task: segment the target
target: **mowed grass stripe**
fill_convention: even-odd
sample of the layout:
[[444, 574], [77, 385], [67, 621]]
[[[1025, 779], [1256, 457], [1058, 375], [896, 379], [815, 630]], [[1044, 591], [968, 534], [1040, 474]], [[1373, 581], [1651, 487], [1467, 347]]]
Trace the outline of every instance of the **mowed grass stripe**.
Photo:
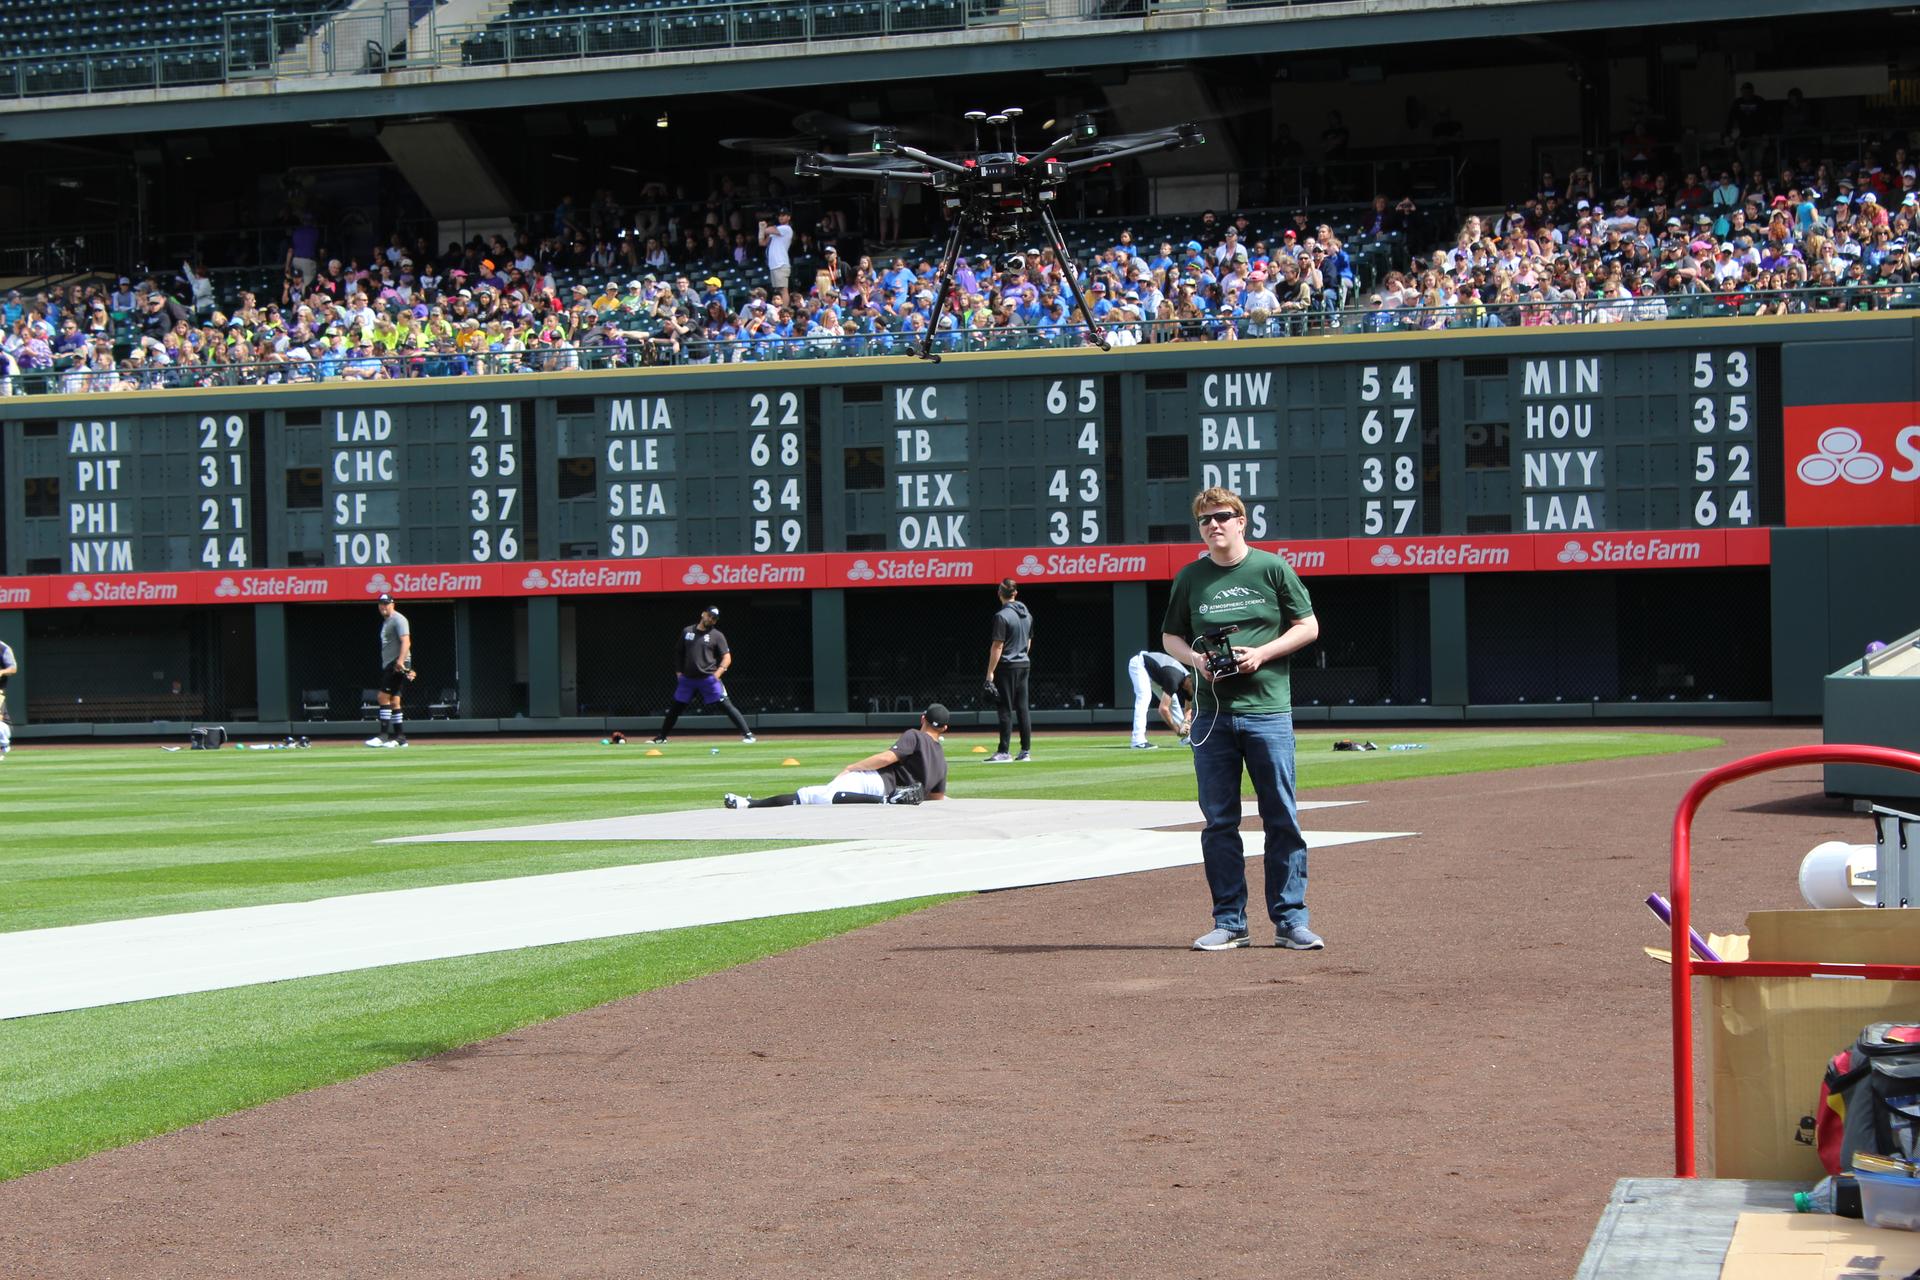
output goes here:
[[[333, 745], [288, 752], [161, 753], [149, 747], [17, 751], [0, 778], [10, 837], [0, 849], [0, 931], [291, 901], [783, 847], [797, 842], [725, 839], [727, 815], [716, 803], [725, 789], [764, 794], [823, 778], [873, 745], [868, 738], [781, 739], [750, 747], [694, 741], [649, 758], [642, 749], [556, 741], [468, 741], [427, 743], [402, 752]], [[1302, 791], [1363, 782], [1691, 749], [1713, 739], [1645, 732], [1442, 731], [1418, 734], [1419, 752], [1334, 753], [1334, 733], [1308, 733], [1299, 742]], [[978, 734], [949, 738], [952, 794], [973, 797], [1193, 800], [1190, 754], [1170, 744], [1156, 753], [1129, 751], [1122, 735], [1042, 735], [1032, 764], [986, 766]], [[681, 842], [482, 842], [433, 845], [381, 845], [381, 837], [540, 824], [669, 810], [713, 807], [715, 840]]]

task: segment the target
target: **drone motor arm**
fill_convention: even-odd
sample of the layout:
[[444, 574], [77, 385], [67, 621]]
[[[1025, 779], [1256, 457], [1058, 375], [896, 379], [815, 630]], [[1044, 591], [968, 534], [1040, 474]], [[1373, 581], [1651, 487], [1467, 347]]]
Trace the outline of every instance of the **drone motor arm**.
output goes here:
[[884, 180], [894, 180], [932, 183], [937, 175], [928, 169], [898, 169], [867, 166], [850, 166], [804, 160], [796, 166], [796, 176], [845, 176]]
[[1057, 139], [1041, 152], [1031, 157], [1030, 164], [1040, 165], [1055, 158], [1060, 152], [1070, 146], [1075, 140], [1073, 135], [1069, 134]]
[[1204, 144], [1205, 139], [1196, 126], [1184, 125], [1170, 135], [1078, 158], [1064, 162], [1069, 174], [1081, 172], [1121, 159], [1166, 150], [1177, 150]]
[[971, 172], [966, 166], [903, 144], [894, 144], [888, 154], [903, 156], [920, 164], [958, 174], [965, 175]]

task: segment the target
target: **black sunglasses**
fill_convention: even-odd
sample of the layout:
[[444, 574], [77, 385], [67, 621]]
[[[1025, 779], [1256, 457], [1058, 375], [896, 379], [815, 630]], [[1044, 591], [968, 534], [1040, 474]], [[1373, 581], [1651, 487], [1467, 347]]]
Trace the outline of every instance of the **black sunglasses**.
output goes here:
[[1223, 524], [1232, 519], [1239, 518], [1240, 513], [1228, 510], [1205, 513], [1198, 516], [1196, 521], [1203, 526], [1209, 524]]

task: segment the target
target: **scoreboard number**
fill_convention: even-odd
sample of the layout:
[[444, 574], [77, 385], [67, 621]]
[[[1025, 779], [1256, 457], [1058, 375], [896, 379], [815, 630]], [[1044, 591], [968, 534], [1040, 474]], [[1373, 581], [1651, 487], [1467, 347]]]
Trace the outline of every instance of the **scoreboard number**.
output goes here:
[[747, 479], [747, 503], [755, 515], [749, 526], [751, 549], [758, 553], [794, 553], [804, 550], [805, 537], [804, 454], [802, 396], [797, 392], [789, 390], [772, 393], [753, 393], [748, 400], [749, 417], [747, 459], [751, 470], [773, 473]]
[[1691, 359], [1684, 434], [1690, 463], [1686, 505], [1691, 523], [1700, 528], [1753, 525], [1756, 501], [1753, 354], [1750, 349], [1736, 348], [1693, 352]]
[[1362, 451], [1357, 457], [1361, 532], [1368, 536], [1419, 532], [1418, 517], [1423, 435], [1418, 416], [1417, 380], [1413, 364], [1361, 365], [1357, 371], [1357, 403], [1363, 410], [1358, 430]]
[[467, 474], [472, 480], [494, 482], [470, 488], [467, 512], [472, 527], [468, 531], [467, 555], [473, 562], [510, 561], [520, 558], [522, 534], [519, 511], [522, 503], [518, 477], [520, 470], [520, 442], [516, 427], [516, 405], [512, 403], [470, 405], [467, 414]]
[[1101, 480], [1104, 465], [1101, 422], [1092, 416], [1100, 410], [1100, 391], [1097, 378], [1051, 380], [1047, 385], [1043, 401], [1047, 417], [1068, 420], [1072, 454], [1090, 464], [1047, 467], [1046, 497], [1049, 501], [1044, 524], [1048, 543], [1058, 546], [1076, 542], [1084, 546], [1100, 543], [1104, 521]]
[[197, 423], [197, 479], [201, 489], [220, 491], [202, 497], [199, 504], [201, 540], [197, 563], [209, 569], [246, 568], [249, 564], [246, 512], [247, 421], [242, 415], [230, 414], [225, 416], [205, 415]]

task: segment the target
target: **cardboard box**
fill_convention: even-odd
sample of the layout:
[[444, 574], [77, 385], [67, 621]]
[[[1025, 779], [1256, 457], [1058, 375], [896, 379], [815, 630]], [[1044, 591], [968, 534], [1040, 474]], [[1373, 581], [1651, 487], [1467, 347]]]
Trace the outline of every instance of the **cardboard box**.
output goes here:
[[[1814, 1147], [1813, 1118], [1825, 1067], [1834, 1055], [1851, 1045], [1863, 1027], [1875, 1021], [1920, 1021], [1920, 982], [1824, 978], [1708, 978], [1707, 1009], [1712, 1116], [1711, 1171], [1715, 1177], [1815, 1182], [1825, 1173]], [[1748, 959], [1840, 963], [1920, 963], [1920, 909], [1758, 911], [1749, 916]]]
[[1720, 1276], [1721, 1280], [1905, 1280], [1920, 1264], [1920, 1234], [1869, 1227], [1862, 1223], [1822, 1214], [1797, 1215], [1748, 1212], [1740, 1213]]

